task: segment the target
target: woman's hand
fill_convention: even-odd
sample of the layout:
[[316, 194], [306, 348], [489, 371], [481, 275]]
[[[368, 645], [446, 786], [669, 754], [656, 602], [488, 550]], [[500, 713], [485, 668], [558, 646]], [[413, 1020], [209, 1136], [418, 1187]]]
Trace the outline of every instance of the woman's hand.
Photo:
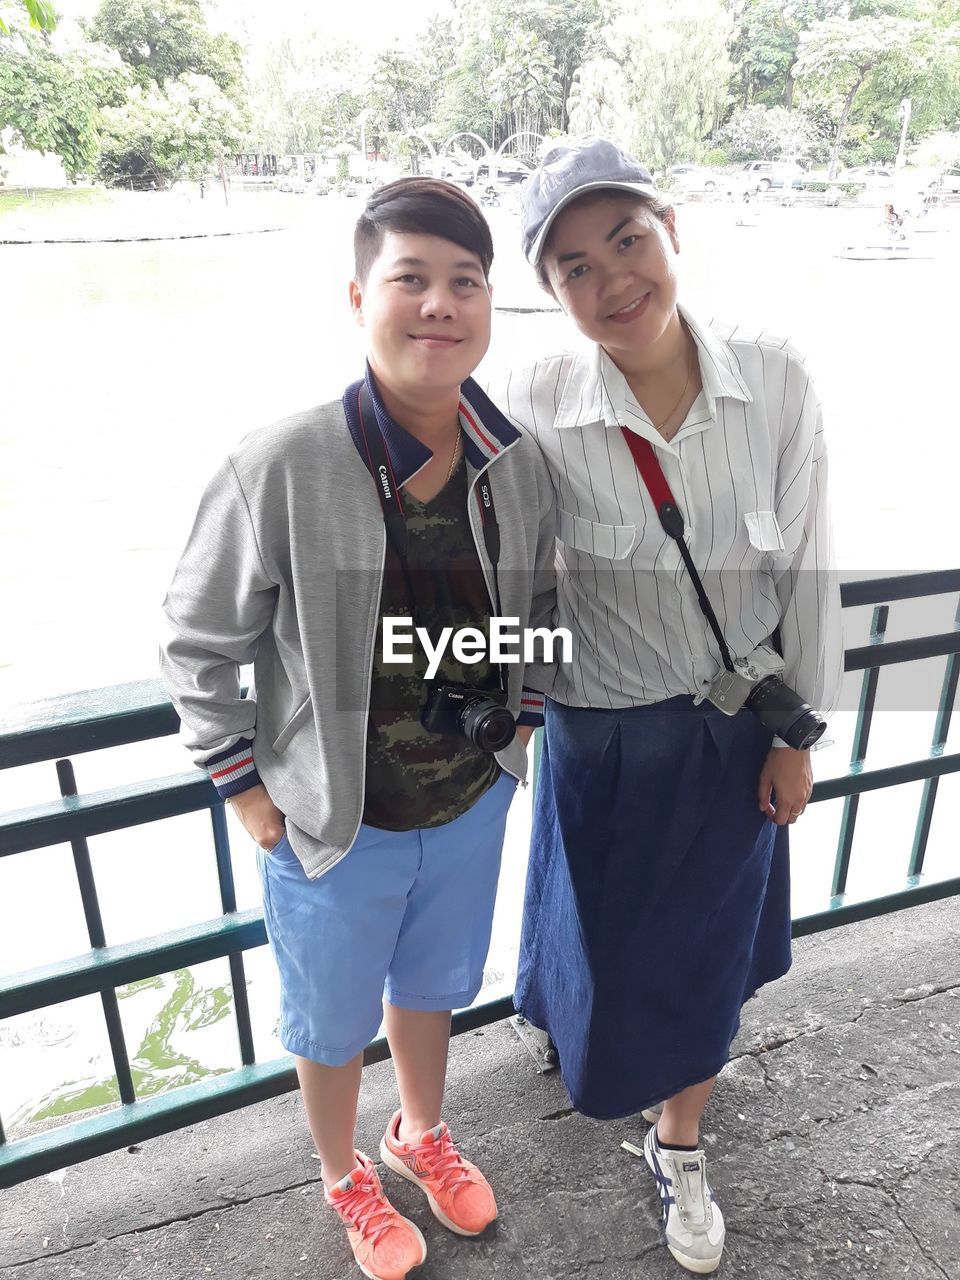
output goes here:
[[813, 778], [809, 751], [801, 751], [786, 747], [773, 747], [769, 752], [761, 772], [758, 788], [758, 799], [760, 810], [778, 826], [793, 824], [804, 811], [813, 788]]
[[528, 746], [533, 734], [535, 730], [534, 726], [525, 725], [523, 726], [517, 726], [516, 735], [525, 747]]
[[285, 821], [283, 813], [276, 807], [263, 784], [258, 784], [232, 797], [229, 801], [244, 827], [258, 845], [266, 851], [273, 849], [281, 840], [285, 832]]

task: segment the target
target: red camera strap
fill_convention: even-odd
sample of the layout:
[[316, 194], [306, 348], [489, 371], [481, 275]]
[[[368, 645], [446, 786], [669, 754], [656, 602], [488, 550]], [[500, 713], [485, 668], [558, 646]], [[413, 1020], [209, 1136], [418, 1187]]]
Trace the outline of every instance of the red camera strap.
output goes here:
[[647, 440], [639, 436], [624, 426], [621, 430], [638, 469], [658, 512], [665, 502], [676, 506], [674, 498], [661, 468], [652, 444]]
[[621, 425], [621, 430], [639, 472], [657, 511], [664, 532], [675, 541], [696, 592], [701, 609], [716, 639], [724, 666], [729, 672], [734, 670], [733, 660], [714, 611], [693, 561], [684, 536], [685, 527], [683, 516], [678, 508], [651, 443]]

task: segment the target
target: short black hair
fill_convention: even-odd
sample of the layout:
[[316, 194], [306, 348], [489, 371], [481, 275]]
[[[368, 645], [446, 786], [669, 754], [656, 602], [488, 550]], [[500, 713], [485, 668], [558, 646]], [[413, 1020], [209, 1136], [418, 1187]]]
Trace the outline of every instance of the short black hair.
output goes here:
[[354, 235], [355, 277], [362, 285], [381, 250], [385, 232], [432, 235], [451, 241], [476, 255], [481, 263], [485, 279], [489, 278], [494, 252], [491, 232], [483, 213], [469, 195], [453, 184], [439, 179], [415, 176], [403, 178], [379, 188], [369, 199], [356, 224]]

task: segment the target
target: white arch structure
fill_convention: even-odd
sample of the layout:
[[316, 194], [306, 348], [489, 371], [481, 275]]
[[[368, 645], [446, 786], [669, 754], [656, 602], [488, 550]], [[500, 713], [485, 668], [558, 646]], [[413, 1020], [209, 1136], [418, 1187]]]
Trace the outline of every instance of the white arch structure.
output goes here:
[[438, 154], [434, 145], [426, 135], [416, 130], [406, 131], [402, 136], [405, 138], [413, 138], [419, 141], [425, 145], [429, 151], [432, 159], [436, 159]]
[[503, 141], [497, 149], [496, 154], [498, 158], [504, 155], [508, 146], [520, 139], [528, 139], [536, 142], [530, 149], [530, 154], [536, 155], [545, 140], [545, 135], [540, 134], [532, 131], [520, 131], [511, 135]]

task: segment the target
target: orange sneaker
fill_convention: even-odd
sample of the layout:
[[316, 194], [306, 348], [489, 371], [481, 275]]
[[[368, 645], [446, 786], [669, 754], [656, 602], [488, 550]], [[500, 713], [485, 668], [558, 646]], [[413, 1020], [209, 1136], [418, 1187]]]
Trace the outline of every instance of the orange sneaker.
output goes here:
[[497, 1216], [497, 1206], [492, 1190], [480, 1170], [460, 1155], [455, 1146], [446, 1124], [442, 1123], [424, 1133], [419, 1143], [401, 1143], [398, 1136], [401, 1114], [399, 1110], [391, 1120], [380, 1146], [381, 1157], [387, 1166], [422, 1189], [436, 1218], [446, 1227], [459, 1235], [472, 1236], [480, 1234]]
[[372, 1162], [360, 1152], [355, 1152], [358, 1166], [325, 1193], [325, 1199], [337, 1212], [347, 1228], [348, 1239], [358, 1266], [367, 1280], [403, 1280], [426, 1260], [426, 1244], [420, 1231], [413, 1223], [399, 1214], [386, 1197]]

